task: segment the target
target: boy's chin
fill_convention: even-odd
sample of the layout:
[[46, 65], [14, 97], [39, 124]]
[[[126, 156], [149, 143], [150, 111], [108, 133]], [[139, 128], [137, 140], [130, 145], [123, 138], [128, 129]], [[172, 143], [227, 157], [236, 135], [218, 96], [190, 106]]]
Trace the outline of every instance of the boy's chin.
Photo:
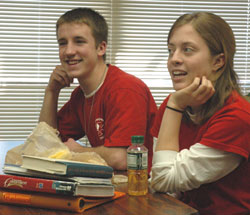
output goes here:
[[68, 76], [71, 78], [77, 78], [79, 76], [79, 72], [75, 71], [67, 71]]

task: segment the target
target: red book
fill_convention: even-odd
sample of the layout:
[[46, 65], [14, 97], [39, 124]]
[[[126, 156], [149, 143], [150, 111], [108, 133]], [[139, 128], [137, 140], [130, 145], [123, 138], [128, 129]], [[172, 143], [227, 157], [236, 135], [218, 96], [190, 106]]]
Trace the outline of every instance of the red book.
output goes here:
[[12, 175], [0, 175], [0, 188], [10, 189], [15, 190], [30, 191], [41, 192], [50, 193], [65, 194], [74, 195], [74, 192], [76, 188], [77, 184], [76, 182], [63, 181], [40, 178], [27, 177]]
[[65, 181], [58, 179], [50, 179], [31, 177], [22, 176], [14, 175], [0, 175], [0, 188], [15, 190], [26, 191], [31, 191], [47, 193], [60, 194], [75, 196], [103, 197], [110, 197], [114, 196], [114, 186], [111, 184], [103, 184], [96, 182], [94, 177], [93, 181], [94, 180], [91, 184], [91, 178], [85, 182], [82, 179], [82, 182], [76, 181]]

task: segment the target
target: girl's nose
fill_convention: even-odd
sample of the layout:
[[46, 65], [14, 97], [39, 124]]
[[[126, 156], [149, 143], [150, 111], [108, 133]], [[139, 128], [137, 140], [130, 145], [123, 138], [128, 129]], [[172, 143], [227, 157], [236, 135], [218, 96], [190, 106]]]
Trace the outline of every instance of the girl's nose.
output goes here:
[[180, 65], [183, 61], [181, 53], [177, 50], [172, 53], [171, 54], [169, 57], [169, 63], [170, 63], [177, 66], [178, 65]]

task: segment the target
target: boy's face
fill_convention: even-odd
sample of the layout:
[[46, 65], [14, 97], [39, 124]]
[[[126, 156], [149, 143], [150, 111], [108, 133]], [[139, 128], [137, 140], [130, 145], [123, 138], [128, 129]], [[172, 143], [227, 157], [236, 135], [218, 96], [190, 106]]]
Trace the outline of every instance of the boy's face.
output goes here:
[[100, 47], [96, 47], [95, 40], [92, 34], [91, 30], [89, 26], [85, 24], [71, 23], [65, 23], [60, 25], [58, 29], [58, 38], [57, 36], [59, 47], [59, 56], [61, 63], [63, 67], [69, 75], [71, 77], [81, 79], [87, 78], [88, 74], [95, 69], [95, 67], [100, 59], [102, 59], [103, 52]]

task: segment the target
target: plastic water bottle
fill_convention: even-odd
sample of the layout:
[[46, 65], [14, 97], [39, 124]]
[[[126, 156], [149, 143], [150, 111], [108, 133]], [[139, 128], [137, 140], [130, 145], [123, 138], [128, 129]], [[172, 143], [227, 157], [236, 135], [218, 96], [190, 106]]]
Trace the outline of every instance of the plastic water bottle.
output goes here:
[[148, 191], [148, 149], [143, 145], [144, 143], [144, 136], [132, 136], [131, 139], [132, 144], [127, 150], [127, 163], [128, 185], [128, 194], [130, 195], [137, 196], [146, 195]]

